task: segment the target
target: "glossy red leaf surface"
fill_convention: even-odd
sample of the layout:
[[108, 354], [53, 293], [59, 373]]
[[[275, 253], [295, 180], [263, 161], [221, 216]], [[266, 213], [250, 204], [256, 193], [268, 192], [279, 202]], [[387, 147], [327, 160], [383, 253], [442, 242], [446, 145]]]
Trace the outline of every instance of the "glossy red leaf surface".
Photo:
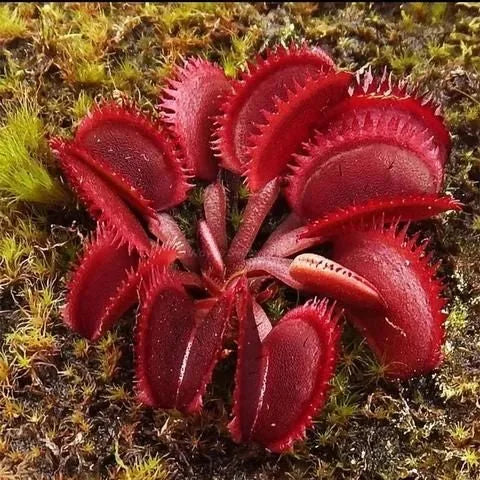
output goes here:
[[280, 179], [277, 178], [272, 180], [260, 191], [251, 195], [247, 204], [240, 227], [232, 241], [226, 257], [226, 262], [227, 268], [231, 270], [240, 266], [250, 250], [263, 222], [276, 200], [280, 191]]
[[143, 227], [132, 212], [118, 195], [113, 186], [100, 176], [88, 165], [88, 154], [72, 145], [57, 139], [51, 142], [52, 149], [59, 161], [63, 171], [69, 182], [92, 216], [100, 222], [106, 224], [109, 228], [114, 230], [121, 239], [131, 247], [141, 251], [147, 251], [150, 247], [150, 241]]
[[383, 310], [383, 301], [380, 295], [374, 286], [364, 278], [333, 261], [317, 254], [306, 253], [298, 256], [292, 261], [289, 270], [290, 275], [306, 289], [319, 295], [330, 297], [348, 305]]
[[226, 226], [227, 216], [227, 197], [225, 188], [219, 181], [206, 187], [204, 194], [204, 204], [203, 204], [206, 221], [211, 232], [222, 255], [227, 251], [228, 246], [228, 242]]
[[202, 257], [203, 269], [209, 271], [213, 274], [221, 278], [223, 277], [225, 268], [222, 256], [214, 237], [207, 223], [202, 219], [198, 224], [198, 238]]
[[64, 311], [64, 320], [76, 332], [91, 340], [95, 340], [110, 327], [129, 308], [136, 302], [136, 287], [138, 282], [135, 273], [140, 257], [136, 251], [130, 249], [126, 243], [119, 243], [115, 233], [100, 225], [94, 239], [86, 245], [81, 260], [69, 283], [66, 307]]
[[206, 180], [214, 180], [218, 171], [217, 160], [214, 156], [210, 143], [214, 127], [214, 119], [219, 113], [222, 97], [230, 91], [230, 83], [219, 67], [205, 60], [195, 59], [190, 59], [181, 67], [177, 67], [173, 77], [168, 80], [168, 85], [163, 91], [163, 97], [161, 105], [167, 125], [181, 147], [183, 152], [186, 166], [196, 177]]
[[207, 313], [198, 308], [192, 298], [188, 295], [179, 281], [167, 271], [154, 268], [144, 283], [141, 292], [141, 309], [138, 317], [137, 334], [137, 366], [138, 392], [140, 400], [147, 405], [170, 409], [175, 408], [184, 412], [192, 412], [201, 408], [201, 399], [221, 350], [223, 336], [230, 314], [232, 298], [229, 293], [217, 301]]
[[308, 141], [314, 133], [314, 129], [323, 121], [322, 115], [331, 107], [348, 96], [348, 88], [352, 80], [351, 74], [346, 72], [340, 72], [312, 78], [302, 87], [298, 86], [288, 93], [287, 99], [277, 103], [274, 111], [265, 115], [267, 121], [259, 127], [259, 132], [251, 137], [251, 147], [247, 153], [247, 167], [246, 174], [249, 186], [253, 191], [257, 191], [273, 178], [287, 174], [287, 166], [292, 160], [292, 155], [300, 151], [303, 143]]
[[406, 238], [403, 231], [397, 232], [395, 225], [386, 230], [376, 229], [365, 231], [353, 231], [336, 239], [332, 258], [363, 277], [376, 287], [386, 305], [385, 313], [376, 313], [368, 310], [350, 309], [348, 316], [356, 327], [365, 337], [389, 375], [400, 378], [407, 378], [429, 372], [437, 366], [441, 359], [441, 347], [443, 339], [443, 323], [446, 315], [442, 312], [445, 302], [441, 297], [442, 285], [435, 277], [436, 269], [429, 265], [424, 249], [425, 245], [419, 246], [413, 241]]
[[[328, 112], [320, 131], [307, 148], [305, 154], [296, 156], [287, 191], [287, 197], [294, 211], [303, 218], [314, 218], [338, 208], [364, 202], [371, 198], [392, 195], [426, 194], [439, 192], [443, 184], [444, 166], [449, 146], [442, 135], [435, 136], [436, 128], [429, 128], [430, 124], [416, 110], [428, 110], [418, 99], [381, 96], [364, 96], [347, 98]], [[435, 119], [435, 126], [442, 123], [440, 119]]]
[[258, 133], [258, 125], [263, 124], [265, 120], [264, 113], [273, 111], [277, 98], [283, 100], [287, 99], [287, 92], [297, 84], [304, 85], [307, 78], [332, 71], [334, 67], [333, 62], [324, 51], [318, 48], [309, 48], [305, 46], [293, 46], [287, 49], [280, 47], [274, 51], [268, 53], [265, 59], [259, 56], [256, 63], [250, 64], [248, 72], [233, 86], [233, 92], [225, 98], [222, 108], [223, 114], [220, 118], [219, 137], [216, 144], [220, 154], [222, 166], [234, 172], [239, 173], [244, 169], [249, 157], [247, 152], [252, 134]]
[[240, 327], [239, 348], [236, 378], [234, 418], [229, 428], [237, 441], [254, 441], [274, 451], [282, 451], [290, 448], [293, 442], [304, 435], [305, 427], [311, 423], [312, 417], [320, 406], [324, 403], [329, 380], [333, 374], [338, 332], [330, 310], [326, 303], [312, 303], [292, 310], [261, 340], [255, 320], [251, 298], [247, 293], [242, 306], [241, 299], [238, 309]]
[[145, 199], [154, 210], [160, 211], [176, 205], [184, 200], [189, 187], [182, 162], [178, 156], [175, 145], [160, 126], [156, 126], [145, 116], [133, 110], [120, 107], [112, 103], [96, 108], [81, 124], [76, 133], [74, 142], [77, 147], [87, 152], [93, 160], [92, 165], [113, 182], [131, 204], [137, 207], [143, 206], [138, 197], [137, 192]]
[[177, 401], [180, 409], [189, 412], [197, 412], [202, 406], [202, 397], [211, 378], [216, 363], [220, 359], [224, 336], [230, 321], [234, 304], [234, 290], [229, 290], [219, 297], [215, 304], [203, 318], [197, 314], [195, 329], [190, 339], [188, 358], [185, 363], [185, 368]]

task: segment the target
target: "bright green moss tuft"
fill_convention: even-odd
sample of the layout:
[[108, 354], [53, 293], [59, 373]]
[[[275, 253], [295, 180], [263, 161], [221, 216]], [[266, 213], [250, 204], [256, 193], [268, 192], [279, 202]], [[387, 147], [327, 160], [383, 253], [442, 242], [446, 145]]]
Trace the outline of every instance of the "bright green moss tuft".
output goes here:
[[105, 65], [101, 63], [82, 61], [74, 66], [73, 70], [69, 76], [69, 80], [76, 85], [88, 87], [89, 86], [98, 86], [103, 84], [109, 82], [109, 77], [105, 69]]
[[224, 54], [222, 52], [222, 61], [221, 63], [226, 75], [229, 77], [233, 77], [244, 68], [246, 63], [252, 56], [253, 48], [258, 41], [260, 33], [258, 29], [252, 29], [243, 37], [234, 37], [232, 40], [231, 50]]
[[127, 60], [122, 62], [114, 72], [113, 75], [113, 82], [117, 88], [122, 89], [126, 88], [130, 86], [134, 85], [141, 80], [142, 73], [136, 64], [132, 61]]
[[91, 108], [94, 102], [91, 96], [86, 92], [82, 90], [75, 101], [71, 109], [72, 114], [77, 121], [80, 121], [83, 117], [87, 115]]
[[170, 476], [168, 470], [165, 465], [164, 460], [158, 457], [149, 457], [147, 456], [141, 460], [137, 460], [132, 466], [127, 466], [122, 462], [123, 471], [117, 478], [120, 480], [167, 480]]
[[12, 6], [8, 4], [0, 5], [0, 43], [6, 41], [25, 36], [28, 32], [28, 28], [24, 19], [20, 16], [17, 8], [12, 8]]

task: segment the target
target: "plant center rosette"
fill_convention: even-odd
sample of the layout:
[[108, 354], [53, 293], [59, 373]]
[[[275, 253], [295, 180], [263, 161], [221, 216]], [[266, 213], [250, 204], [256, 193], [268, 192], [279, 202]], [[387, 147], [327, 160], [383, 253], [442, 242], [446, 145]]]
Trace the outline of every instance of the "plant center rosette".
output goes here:
[[[148, 406], [197, 413], [226, 339], [233, 334], [238, 348], [231, 434], [237, 442], [255, 442], [273, 451], [287, 450], [300, 438], [326, 400], [329, 382], [334, 373], [342, 312], [369, 344], [390, 377], [404, 379], [429, 372], [440, 364], [444, 320], [442, 287], [424, 241], [406, 234], [408, 223], [460, 208], [452, 198], [440, 195], [451, 141], [436, 104], [388, 78], [339, 71], [324, 51], [303, 45], [276, 49], [257, 59], [238, 80], [230, 82], [218, 67], [204, 60], [188, 60], [169, 80], [159, 99], [160, 120], [155, 122], [131, 106], [108, 103], [97, 106], [82, 122], [72, 140], [53, 138], [50, 144], [68, 181], [98, 225], [71, 278], [63, 319], [73, 330], [93, 341], [103, 334], [138, 301], [135, 347], [138, 399]], [[196, 178], [210, 183], [204, 190], [203, 217], [196, 223], [197, 239], [193, 248], [168, 210], [184, 201]], [[286, 313], [273, 327], [261, 304], [275, 296], [279, 283], [312, 298]], [[284, 196], [291, 211], [254, 255], [251, 250], [260, 228], [279, 196]], [[239, 228], [231, 240], [227, 234], [228, 206], [243, 179], [251, 192]], [[332, 246], [330, 258], [307, 252], [327, 242]]]

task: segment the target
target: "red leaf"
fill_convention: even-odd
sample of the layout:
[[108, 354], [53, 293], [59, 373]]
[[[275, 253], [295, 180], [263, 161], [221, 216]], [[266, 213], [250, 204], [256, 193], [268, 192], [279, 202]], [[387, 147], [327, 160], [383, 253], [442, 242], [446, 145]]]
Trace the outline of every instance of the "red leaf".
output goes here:
[[263, 245], [262, 250], [266, 250], [270, 248], [270, 245], [276, 241], [280, 237], [301, 226], [304, 222], [294, 213], [290, 213], [281, 222], [270, 235]]
[[131, 204], [145, 211], [144, 198], [154, 210], [163, 210], [176, 205], [185, 200], [189, 185], [176, 149], [172, 142], [159, 127], [155, 126], [148, 118], [135, 111], [123, 108], [111, 103], [96, 108], [81, 124], [76, 133], [74, 144], [88, 153], [92, 160], [91, 165], [114, 184]]
[[96, 340], [127, 310], [136, 302], [136, 289], [138, 282], [134, 272], [139, 262], [139, 256], [137, 252], [128, 248], [127, 244], [118, 242], [114, 233], [101, 225], [97, 229], [95, 239], [86, 245], [83, 256], [69, 284], [69, 290], [64, 315], [65, 322], [74, 330], [90, 340]]
[[442, 310], [445, 303], [441, 297], [442, 285], [435, 277], [435, 268], [429, 265], [424, 249], [425, 245], [418, 247], [414, 241], [406, 239], [404, 231], [397, 232], [396, 224], [386, 230], [376, 229], [367, 231], [353, 230], [335, 240], [332, 258], [360, 275], [373, 284], [382, 297], [386, 305], [385, 313], [379, 314], [368, 310], [350, 309], [348, 316], [359, 331], [363, 334], [390, 376], [405, 378], [429, 372], [439, 364], [441, 357], [441, 347], [443, 339], [443, 324], [445, 316]]
[[221, 253], [207, 224], [203, 219], [198, 224], [198, 232], [199, 242], [203, 258], [203, 263], [202, 268], [207, 271], [211, 271], [211, 273], [220, 278], [223, 278], [224, 274], [224, 262]]
[[301, 148], [303, 143], [308, 141], [314, 133], [314, 129], [322, 122], [325, 112], [339, 101], [348, 96], [348, 88], [352, 80], [352, 74], [345, 72], [310, 78], [303, 87], [298, 86], [288, 93], [287, 99], [278, 102], [274, 111], [265, 115], [266, 122], [258, 127], [259, 132], [250, 137], [251, 147], [247, 153], [248, 163], [245, 170], [249, 186], [254, 191], [261, 189], [264, 185], [276, 176], [286, 175], [288, 163], [292, 161], [292, 155], [298, 152]]
[[[361, 203], [375, 197], [437, 193], [441, 189], [443, 182], [444, 166], [448, 153], [448, 148], [443, 141], [443, 136], [439, 138], [416, 110], [423, 108], [418, 100], [384, 96], [377, 97], [366, 96], [349, 98], [327, 112], [321, 131], [307, 147], [305, 154], [296, 156], [286, 191], [287, 197], [294, 211], [303, 218], [316, 218], [337, 208], [344, 208], [357, 203]], [[406, 106], [413, 104], [419, 108], [415, 109]]]
[[370, 71], [366, 71], [363, 75], [356, 75], [357, 84], [351, 90], [351, 99], [342, 106], [338, 105], [338, 111], [331, 111], [331, 117], [336, 117], [342, 111], [348, 110], [352, 111], [366, 105], [370, 105], [375, 101], [383, 109], [387, 109], [392, 105], [406, 113], [413, 119], [422, 122], [438, 140], [444, 151], [443, 162], [447, 159], [451, 146], [451, 141], [449, 132], [445, 125], [441, 113], [441, 106], [433, 100], [432, 95], [428, 93], [421, 95], [413, 88], [404, 81], [395, 83], [385, 70], [383, 77], [374, 77]]
[[276, 178], [268, 183], [262, 190], [250, 196], [243, 217], [242, 223], [231, 243], [226, 259], [227, 268], [231, 271], [239, 266], [247, 256], [262, 224], [267, 215], [270, 211], [278, 196], [280, 189], [280, 179]]
[[364, 278], [333, 261], [316, 254], [307, 253], [298, 256], [294, 259], [289, 268], [289, 273], [296, 281], [300, 282], [303, 288], [318, 295], [326, 296], [339, 301], [348, 305], [375, 309], [383, 311], [384, 303], [375, 287]]
[[169, 125], [170, 130], [181, 146], [184, 153], [187, 168], [196, 176], [204, 180], [214, 180], [218, 172], [217, 162], [211, 149], [210, 141], [213, 130], [213, 117], [219, 114], [222, 97], [230, 91], [230, 84], [221, 69], [205, 60], [194, 59], [186, 62], [184, 66], [177, 68], [173, 78], [168, 80], [168, 87], [164, 89], [164, 94], [161, 105], [165, 120]]
[[206, 187], [204, 197], [204, 211], [206, 221], [211, 232], [222, 255], [225, 254], [228, 247], [228, 243], [226, 227], [227, 211], [227, 198], [224, 186], [219, 181]]
[[178, 252], [179, 259], [186, 268], [194, 271], [198, 271], [199, 267], [198, 259], [197, 255], [190, 245], [187, 239], [172, 216], [166, 213], [161, 213], [149, 220], [148, 229], [160, 241], [169, 245], [174, 245]]
[[142, 252], [150, 250], [150, 241], [144, 229], [137, 219], [109, 183], [97, 174], [88, 164], [88, 154], [77, 148], [60, 140], [56, 139], [51, 141], [51, 147], [59, 161], [65, 175], [79, 197], [85, 204], [90, 214], [100, 222], [105, 223], [109, 228], [114, 230], [128, 246], [133, 247]]
[[280, 281], [294, 289], [299, 290], [303, 288], [302, 284], [293, 278], [289, 271], [292, 261], [293, 260], [275, 257], [256, 256], [247, 260], [245, 264], [245, 272], [248, 277], [251, 277], [266, 274]]
[[137, 346], [137, 372], [139, 399], [148, 405], [164, 408], [175, 408], [184, 412], [192, 412], [201, 408], [201, 399], [221, 351], [223, 337], [230, 314], [232, 298], [232, 292], [227, 292], [206, 314], [201, 307], [197, 308], [178, 280], [168, 272], [154, 269], [143, 285], [141, 292], [141, 309], [138, 317]]
[[389, 223], [399, 219], [403, 221], [414, 221], [428, 218], [449, 210], [461, 210], [461, 203], [448, 196], [434, 195], [393, 196], [371, 199], [361, 204], [344, 208], [339, 208], [303, 227], [303, 231], [299, 232], [299, 240], [316, 237], [317, 244], [326, 241], [329, 237], [342, 235], [345, 230], [351, 229], [352, 225], [373, 224], [377, 219], [383, 223]]
[[223, 115], [219, 117], [220, 127], [216, 144], [220, 154], [222, 166], [236, 173], [241, 173], [248, 159], [247, 152], [251, 135], [258, 132], [258, 126], [264, 123], [264, 113], [273, 111], [277, 99], [286, 100], [288, 91], [297, 84], [304, 85], [307, 78], [315, 74], [326, 73], [332, 71], [334, 67], [333, 61], [319, 48], [310, 49], [305, 46], [292, 46], [287, 49], [280, 47], [273, 52], [269, 52], [266, 58], [258, 57], [256, 64], [250, 64], [248, 72], [234, 85], [232, 94], [226, 97], [222, 107]]
[[325, 401], [329, 379], [333, 376], [338, 331], [332, 318], [332, 311], [325, 302], [319, 304], [311, 303], [290, 311], [266, 336], [262, 341], [256, 325], [251, 296], [244, 288], [240, 295], [237, 314], [240, 322], [239, 347], [234, 400], [234, 418], [229, 427], [236, 441], [254, 441], [274, 451], [280, 452], [290, 448], [293, 442], [304, 435], [305, 428], [311, 423], [312, 417]]
[[188, 412], [195, 412], [200, 410], [202, 406], [202, 397], [212, 376], [213, 370], [221, 355], [223, 340], [232, 313], [234, 297], [232, 289], [222, 295], [204, 318], [197, 316], [195, 330], [192, 334], [189, 352], [185, 367], [182, 383], [177, 402], [180, 410]]
[[271, 239], [262, 247], [258, 253], [258, 256], [272, 256], [282, 258], [289, 257], [299, 252], [323, 242], [324, 241], [323, 237], [307, 237], [303, 235], [306, 233], [306, 226], [302, 226], [295, 229], [279, 235], [276, 235], [275, 238]]

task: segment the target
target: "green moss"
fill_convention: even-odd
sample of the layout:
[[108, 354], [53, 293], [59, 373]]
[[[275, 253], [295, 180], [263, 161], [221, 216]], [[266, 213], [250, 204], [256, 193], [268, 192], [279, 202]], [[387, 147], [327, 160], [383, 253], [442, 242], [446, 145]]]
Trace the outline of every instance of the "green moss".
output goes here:
[[[0, 387], [5, 386], [7, 385], [9, 377], [10, 371], [10, 369], [9, 360], [7, 356], [4, 352], [0, 352]], [[0, 448], [0, 453], [1, 451], [1, 446]]]
[[70, 81], [81, 86], [97, 86], [109, 82], [109, 77], [105, 69], [105, 64], [99, 63], [81, 61], [74, 67], [69, 78]]
[[238, 71], [243, 69], [248, 59], [252, 57], [253, 49], [258, 42], [260, 33], [258, 29], [251, 29], [243, 38], [235, 37], [232, 39], [230, 51], [224, 54], [222, 52], [222, 61], [221, 63], [226, 75], [230, 77], [234, 77]]
[[397, 55], [395, 54], [392, 55], [389, 62], [392, 69], [399, 77], [409, 74], [413, 69], [422, 64], [422, 60], [418, 53], [411, 51], [403, 52]]
[[204, 188], [200, 187], [201, 186], [196, 186], [189, 191], [188, 198], [189, 202], [193, 204], [196, 208], [200, 208], [203, 206], [204, 198]]
[[19, 278], [23, 262], [28, 255], [32, 252], [31, 248], [22, 241], [12, 236], [7, 234], [0, 239], [0, 259], [3, 270], [3, 283], [12, 282]]
[[180, 25], [188, 25], [192, 22], [196, 25], [201, 17], [218, 18], [219, 15], [225, 7], [221, 3], [213, 2], [195, 2], [193, 3], [181, 2], [165, 5], [161, 12], [159, 19], [160, 21], [168, 32], [172, 32], [174, 28]]
[[42, 151], [45, 147], [43, 125], [38, 116], [38, 110], [31, 104], [25, 101], [20, 106], [7, 112], [6, 120], [0, 131], [0, 190], [8, 197], [15, 201], [26, 201], [44, 204], [56, 204], [64, 202], [66, 198], [65, 193], [59, 183], [48, 171], [42, 161]]
[[452, 306], [451, 310], [448, 317], [446, 321], [446, 328], [453, 333], [455, 333], [463, 331], [467, 325], [468, 319], [468, 307], [464, 305], [461, 304]]
[[447, 10], [447, 3], [443, 2], [434, 2], [430, 4], [423, 2], [412, 2], [405, 5], [405, 9], [404, 12], [408, 12], [411, 16], [414, 21], [423, 24], [433, 24], [441, 22], [444, 18], [446, 14]]
[[268, 315], [271, 320], [279, 320], [283, 316], [287, 309], [288, 304], [283, 295], [279, 295], [266, 303], [265, 307]]
[[0, 41], [6, 41], [25, 36], [28, 32], [28, 27], [24, 19], [20, 16], [17, 8], [13, 8], [9, 4], [0, 5]]
[[442, 63], [448, 60], [452, 55], [452, 51], [453, 47], [445, 43], [440, 44], [435, 41], [427, 46], [428, 50], [428, 54], [431, 59], [436, 63]]
[[6, 130], [11, 136], [19, 138], [27, 150], [31, 152], [41, 151], [45, 147], [44, 128], [43, 123], [39, 117], [39, 110], [31, 103], [25, 101], [19, 108], [12, 110], [7, 113], [7, 121]]
[[140, 81], [142, 76], [141, 72], [136, 64], [132, 61], [123, 61], [118, 67], [115, 71], [113, 75], [113, 81], [116, 87], [122, 89], [135, 85], [135, 83]]
[[79, 121], [85, 116], [86, 116], [92, 107], [94, 102], [92, 98], [89, 94], [82, 90], [75, 101], [71, 109], [72, 114], [77, 121]]
[[4, 74], [0, 76], [0, 95], [2, 95], [18, 91], [21, 89], [21, 82], [24, 77], [25, 73], [18, 63], [14, 60], [11, 54], [6, 50], [6, 63], [4, 69]]
[[132, 466], [128, 466], [122, 463], [123, 472], [116, 478], [123, 480], [167, 480], [170, 476], [168, 470], [165, 466], [164, 461], [158, 457], [147, 457], [141, 460], [137, 460]]

